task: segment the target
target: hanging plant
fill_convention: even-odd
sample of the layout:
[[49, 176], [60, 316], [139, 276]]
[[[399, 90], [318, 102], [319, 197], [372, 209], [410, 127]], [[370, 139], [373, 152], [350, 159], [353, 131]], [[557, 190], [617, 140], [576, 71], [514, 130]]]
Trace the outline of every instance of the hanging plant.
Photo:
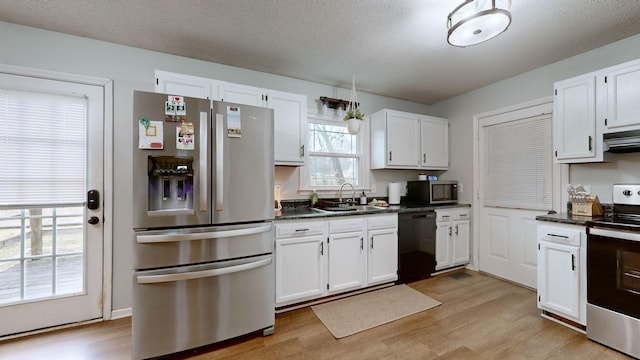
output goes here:
[[359, 106], [355, 86], [355, 75], [352, 81], [352, 87], [351, 94], [347, 110], [344, 116], [343, 120], [348, 122], [347, 127], [350, 134], [354, 135], [359, 132], [361, 123], [360, 122], [364, 120], [364, 114], [359, 110]]
[[344, 121], [348, 121], [350, 119], [354, 119], [361, 120], [361, 122], [364, 118], [364, 113], [363, 113], [356, 107], [355, 109], [351, 109], [347, 110], [344, 117]]

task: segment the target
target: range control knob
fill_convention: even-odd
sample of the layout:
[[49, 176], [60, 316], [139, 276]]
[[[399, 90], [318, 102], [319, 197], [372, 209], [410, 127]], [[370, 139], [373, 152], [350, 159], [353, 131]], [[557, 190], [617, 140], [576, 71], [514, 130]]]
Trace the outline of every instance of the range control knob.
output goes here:
[[632, 191], [628, 190], [625, 190], [621, 193], [626, 196], [630, 196], [632, 195]]

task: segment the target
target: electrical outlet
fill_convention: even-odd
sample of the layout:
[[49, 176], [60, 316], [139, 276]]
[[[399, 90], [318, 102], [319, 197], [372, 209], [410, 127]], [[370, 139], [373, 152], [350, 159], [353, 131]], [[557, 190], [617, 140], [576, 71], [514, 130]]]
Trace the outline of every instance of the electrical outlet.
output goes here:
[[463, 185], [462, 183], [458, 183], [458, 191], [459, 193], [463, 193]]
[[280, 201], [281, 199], [281, 186], [280, 184], [276, 184], [274, 187], [274, 197], [276, 201]]
[[374, 183], [372, 184], [371, 185], [371, 191], [372, 193], [376, 193], [376, 184]]

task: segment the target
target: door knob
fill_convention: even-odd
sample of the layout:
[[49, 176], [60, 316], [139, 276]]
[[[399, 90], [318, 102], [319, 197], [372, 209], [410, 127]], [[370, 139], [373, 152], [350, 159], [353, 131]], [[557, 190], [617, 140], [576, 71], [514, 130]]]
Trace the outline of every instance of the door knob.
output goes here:
[[88, 221], [89, 224], [94, 225], [98, 224], [100, 221], [98, 217], [97, 216], [93, 216], [89, 218]]

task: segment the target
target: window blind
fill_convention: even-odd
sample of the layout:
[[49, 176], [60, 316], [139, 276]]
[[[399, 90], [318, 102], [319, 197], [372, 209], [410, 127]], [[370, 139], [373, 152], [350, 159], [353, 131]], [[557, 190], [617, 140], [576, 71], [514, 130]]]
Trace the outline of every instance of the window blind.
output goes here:
[[553, 164], [552, 151], [552, 125], [551, 114], [492, 125], [485, 127], [487, 141], [484, 183], [485, 206], [540, 210], [552, 210], [552, 168]]
[[0, 89], [0, 206], [46, 206], [83, 203], [84, 199], [85, 185], [86, 144], [85, 139], [86, 130], [87, 100], [83, 97], [12, 90]]

